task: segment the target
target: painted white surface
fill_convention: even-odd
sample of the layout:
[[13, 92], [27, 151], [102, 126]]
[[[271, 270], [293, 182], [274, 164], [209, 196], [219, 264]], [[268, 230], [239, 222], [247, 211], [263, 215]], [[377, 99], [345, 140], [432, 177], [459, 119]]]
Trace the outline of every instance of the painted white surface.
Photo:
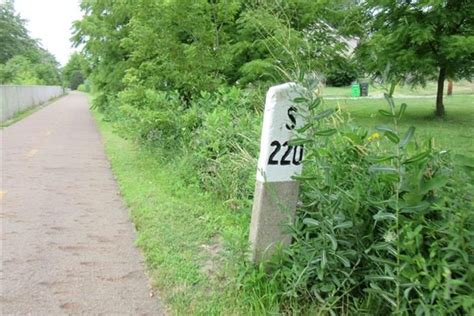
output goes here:
[[[301, 115], [304, 111], [300, 104], [296, 104], [292, 101], [301, 95], [298, 91], [299, 87], [293, 83], [286, 83], [278, 86], [271, 87], [267, 93], [266, 98], [260, 149], [260, 154], [257, 169], [257, 181], [264, 182], [276, 182], [293, 181], [292, 176], [301, 174], [302, 168], [302, 163], [296, 164], [293, 161], [295, 152], [294, 148], [286, 157], [284, 164], [281, 163], [288, 148], [282, 145], [291, 140], [293, 136], [295, 128], [300, 128], [303, 124], [303, 119]], [[276, 141], [283, 147], [276, 153], [271, 161], [276, 162], [277, 160], [278, 164], [269, 164], [270, 156], [276, 151], [276, 145], [271, 145]], [[296, 150], [296, 160], [302, 160], [300, 156], [302, 148], [300, 145]], [[289, 114], [289, 110], [295, 121], [293, 123]]]
[[14, 116], [14, 114], [25, 109], [39, 105], [53, 98], [64, 94], [63, 88], [59, 86], [39, 86], [5, 85], [0, 85], [0, 109], [1, 113], [0, 118], [2, 122], [7, 120]]

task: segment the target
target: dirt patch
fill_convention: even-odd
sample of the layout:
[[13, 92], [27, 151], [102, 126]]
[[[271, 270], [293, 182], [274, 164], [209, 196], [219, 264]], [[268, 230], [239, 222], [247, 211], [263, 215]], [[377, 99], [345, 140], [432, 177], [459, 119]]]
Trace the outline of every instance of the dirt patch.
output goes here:
[[204, 244], [200, 246], [202, 256], [203, 260], [200, 268], [200, 272], [211, 277], [217, 273], [220, 269], [222, 264], [223, 244], [221, 237], [213, 237], [208, 244]]

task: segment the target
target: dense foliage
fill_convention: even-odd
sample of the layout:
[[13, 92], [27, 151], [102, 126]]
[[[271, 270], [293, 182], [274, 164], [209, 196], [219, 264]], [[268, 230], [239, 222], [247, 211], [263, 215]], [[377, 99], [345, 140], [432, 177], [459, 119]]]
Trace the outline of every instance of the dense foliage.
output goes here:
[[[347, 25], [342, 22], [349, 18], [351, 0], [325, 1], [271, 1], [267, 2], [234, 0], [230, 1], [158, 1], [140, 0], [132, 3], [120, 1], [83, 1], [81, 5], [86, 14], [82, 20], [75, 23], [76, 32], [74, 39], [77, 44], [84, 44], [84, 52], [94, 70], [91, 77], [101, 96], [95, 104], [102, 109], [113, 104], [117, 93], [125, 89], [140, 87], [165, 91], [176, 91], [187, 102], [202, 91], [215, 91], [218, 86], [230, 84], [242, 87], [255, 86], [266, 86], [282, 77], [280, 70], [298, 67], [313, 68], [323, 72], [346, 66], [343, 61], [348, 53], [346, 36], [352, 35], [347, 28], [330, 26]], [[326, 17], [317, 20], [314, 16]], [[352, 34], [358, 29], [353, 28]]]
[[302, 201], [296, 223], [290, 227], [294, 242], [272, 261], [272, 277], [265, 280], [275, 284], [276, 291], [293, 311], [300, 311], [301, 301], [313, 306], [317, 312], [338, 315], [382, 314], [423, 315], [463, 315], [474, 309], [474, 274], [474, 207], [473, 203], [474, 175], [474, 162], [470, 158], [458, 156], [453, 160], [448, 151], [434, 149], [430, 140], [416, 140], [414, 126], [405, 131], [399, 130], [399, 123], [407, 109], [407, 104], [397, 105], [387, 94], [388, 110], [380, 110], [381, 114], [393, 119], [392, 126], [376, 126], [372, 133], [350, 122], [343, 112], [323, 108], [320, 97], [306, 93], [304, 103], [310, 107], [307, 121], [295, 143], [305, 144], [306, 153], [304, 174], [299, 179], [302, 186]]
[[15, 14], [13, 4], [10, 0], [0, 4], [0, 44], [0, 80], [0, 84], [28, 84], [51, 85], [57, 85], [61, 83], [60, 80], [59, 65], [53, 55], [43, 48], [41, 46], [38, 41], [30, 37], [25, 26], [25, 22], [19, 15]]
[[[356, 0], [230, 1], [163, 1], [143, 0], [133, 1], [83, 0], [81, 4], [86, 16], [75, 24], [75, 43], [84, 45], [83, 55], [89, 64], [90, 77], [95, 91], [94, 106], [102, 112], [121, 136], [158, 149], [162, 158], [173, 162], [182, 173], [183, 183], [211, 192], [233, 211], [249, 214], [253, 191], [260, 124], [262, 120], [263, 90], [273, 83], [289, 80], [305, 83], [311, 78], [323, 77], [335, 85], [347, 84], [359, 75], [358, 62], [350, 58], [349, 36], [363, 36], [364, 16]], [[311, 108], [307, 124], [296, 141], [306, 145], [305, 174], [300, 178], [302, 194], [296, 223], [290, 227], [294, 242], [261, 269], [252, 266], [246, 271], [240, 261], [241, 274], [236, 285], [244, 296], [257, 298], [248, 305], [253, 311], [295, 313], [303, 311], [338, 314], [464, 314], [473, 308], [473, 196], [472, 163], [465, 157], [459, 158], [466, 169], [462, 172], [447, 152], [434, 148], [430, 141], [416, 140], [413, 127], [406, 132], [397, 129], [407, 105], [396, 106], [388, 95], [389, 110], [380, 113], [393, 119], [394, 127], [381, 126], [371, 134], [358, 127], [341, 112], [323, 108], [323, 102], [316, 93], [320, 82], [313, 80], [299, 102]]]

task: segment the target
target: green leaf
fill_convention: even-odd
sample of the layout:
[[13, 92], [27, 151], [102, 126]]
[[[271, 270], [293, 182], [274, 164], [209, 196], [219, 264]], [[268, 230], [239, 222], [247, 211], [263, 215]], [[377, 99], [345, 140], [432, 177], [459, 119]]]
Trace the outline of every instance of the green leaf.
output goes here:
[[353, 226], [353, 225], [352, 221], [348, 221], [344, 222], [335, 226], [334, 229], [334, 230], [338, 229], [342, 228], [340, 229], [349, 228]]
[[290, 145], [295, 146], [302, 145], [308, 143], [312, 141], [311, 139], [303, 138], [295, 138], [289, 141]]
[[391, 141], [394, 143], [398, 144], [400, 140], [395, 131], [390, 128], [391, 127], [383, 126], [376, 126], [376, 129], [380, 131], [383, 131], [385, 136]]
[[312, 110], [319, 106], [321, 102], [321, 98], [317, 97], [309, 106], [309, 109]]
[[385, 133], [384, 131], [384, 135], [391, 141], [395, 144], [398, 144], [400, 141], [399, 137], [394, 133], [386, 131]]
[[369, 168], [369, 172], [378, 173], [385, 173], [394, 174], [398, 174], [398, 170], [396, 168], [389, 166], [370, 166]]
[[402, 103], [400, 107], [400, 109], [398, 115], [398, 119], [401, 119], [403, 116], [406, 110], [407, 106], [407, 104], [406, 103]]
[[305, 218], [304, 220], [303, 218], [303, 223], [308, 226], [319, 226], [320, 224], [320, 222], [312, 218]]
[[394, 108], [395, 106], [393, 99], [393, 98], [386, 93], [384, 93], [384, 97], [388, 103], [391, 108]]
[[385, 250], [387, 251], [394, 256], [398, 255], [397, 254], [396, 250], [394, 249], [390, 243], [386, 242], [380, 242], [376, 244], [372, 246], [371, 245], [371, 249], [378, 250]]
[[334, 290], [335, 288], [334, 284], [330, 283], [328, 284], [323, 285], [320, 289], [320, 291], [325, 292], [330, 292]]
[[396, 132], [394, 130], [387, 126], [383, 125], [379, 125], [375, 127], [376, 130], [386, 132], [390, 132], [396, 134]]
[[332, 250], [335, 251], [336, 251], [337, 247], [338, 246], [337, 241], [334, 236], [327, 233], [325, 235], [328, 237], [331, 242], [332, 246]]
[[303, 176], [299, 175], [301, 176], [292, 176], [292, 179], [306, 181], [311, 180], [315, 180], [320, 178], [321, 177], [313, 176]]
[[303, 133], [307, 130], [312, 126], [313, 126], [313, 123], [311, 122], [306, 124], [300, 128], [296, 129], [299, 133]]
[[351, 265], [349, 260], [345, 257], [344, 256], [336, 255], [337, 257], [346, 268], [350, 268]]
[[326, 269], [325, 268], [327, 264], [326, 250], [325, 252], [325, 250], [322, 250], [321, 266], [322, 269]]
[[319, 131], [315, 133], [316, 135], [321, 136], [330, 136], [335, 134], [336, 132], [337, 134], [337, 129], [329, 129], [327, 130]]
[[379, 110], [379, 113], [383, 116], [390, 117], [394, 118], [392, 117], [395, 117], [391, 112], [384, 110]]
[[413, 156], [409, 158], [402, 162], [404, 164], [408, 164], [412, 163], [417, 162], [429, 156], [430, 152], [431, 151], [427, 151]]
[[335, 112], [334, 109], [327, 109], [329, 110], [325, 110], [317, 114], [314, 118], [315, 120], [319, 120], [323, 118], [327, 117], [331, 115]]
[[379, 211], [377, 214], [373, 215], [373, 219], [376, 221], [391, 220], [396, 221], [397, 217], [393, 214], [388, 212]]
[[402, 148], [406, 146], [412, 137], [415, 131], [415, 127], [413, 126], [411, 126], [407, 131], [399, 145]]
[[413, 288], [414, 287], [409, 287], [405, 289], [403, 293], [404, 293], [403, 295], [406, 300], [410, 299], [409, 298], [409, 295], [411, 291]]
[[307, 103], [308, 101], [308, 99], [303, 97], [296, 97], [298, 98], [294, 98], [293, 101], [295, 103]]
[[365, 276], [365, 279], [369, 281], [395, 281], [395, 278], [393, 276], [375, 275], [369, 275]]
[[394, 307], [397, 307], [397, 305], [394, 300], [387, 295], [383, 293], [379, 294], [389, 303]]

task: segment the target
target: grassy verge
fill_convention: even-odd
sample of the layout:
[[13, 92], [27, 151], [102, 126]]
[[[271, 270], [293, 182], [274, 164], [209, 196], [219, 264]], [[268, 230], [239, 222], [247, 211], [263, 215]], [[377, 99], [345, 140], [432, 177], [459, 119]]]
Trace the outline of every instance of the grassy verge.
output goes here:
[[229, 282], [229, 275], [234, 274], [235, 263], [244, 252], [250, 213], [233, 213], [220, 201], [210, 193], [206, 193], [182, 180], [185, 165], [152, 149], [137, 145], [116, 135], [113, 131], [111, 124], [104, 121], [99, 113], [93, 113], [102, 133], [107, 153], [125, 201], [128, 206], [137, 231], [137, 245], [142, 248], [151, 276], [160, 296], [176, 314], [201, 314], [206, 315], [227, 313], [240, 313], [245, 308], [236, 302], [238, 291], [233, 282]]
[[13, 117], [5, 121], [0, 123], [0, 128], [4, 128], [9, 126], [27, 117], [43, 108], [48, 105], [54, 102], [60, 98], [64, 96], [63, 94], [62, 96], [56, 97], [42, 104], [25, 109], [14, 114]]

